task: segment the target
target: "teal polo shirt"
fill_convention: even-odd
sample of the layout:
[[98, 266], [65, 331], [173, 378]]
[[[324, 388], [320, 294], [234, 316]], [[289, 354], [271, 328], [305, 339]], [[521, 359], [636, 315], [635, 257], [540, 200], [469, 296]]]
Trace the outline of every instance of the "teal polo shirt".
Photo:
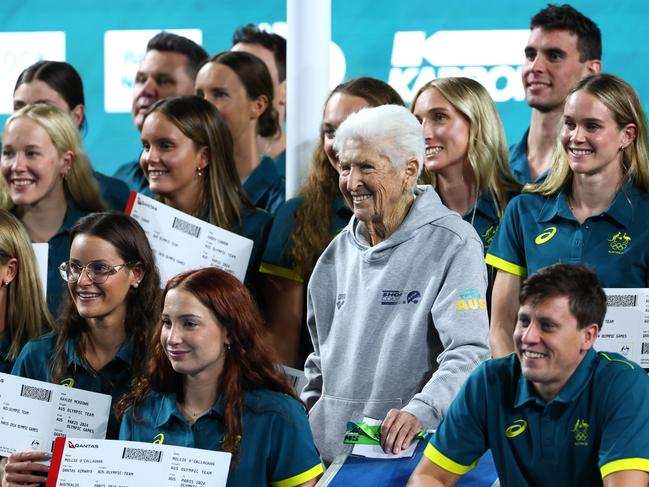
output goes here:
[[13, 366], [13, 361], [10, 361], [8, 357], [9, 350], [11, 346], [12, 338], [9, 328], [6, 328], [4, 332], [0, 336], [0, 373], [10, 373]]
[[95, 171], [94, 175], [98, 183], [101, 196], [104, 201], [107, 205], [109, 209], [120, 212], [124, 211], [126, 205], [130, 194], [130, 191], [128, 187], [122, 180], [112, 177], [103, 174]]
[[617, 288], [646, 287], [649, 274], [649, 226], [646, 219], [649, 214], [649, 195], [632, 184], [627, 182], [616, 196], [608, 209], [598, 215], [590, 217], [581, 225], [573, 215], [568, 205], [566, 188], [553, 198], [530, 193], [522, 194], [512, 200], [506, 209], [505, 214], [487, 254], [486, 263], [496, 268], [523, 278], [541, 268], [558, 262], [567, 263], [583, 263], [591, 265], [596, 271], [603, 286]]
[[279, 155], [274, 161], [276, 168], [277, 171], [280, 177], [285, 179], [286, 177], [286, 153], [284, 150], [283, 152], [279, 154]]
[[511, 172], [514, 177], [520, 184], [535, 183], [541, 182], [547, 175], [547, 171], [539, 176], [535, 181], [532, 181], [527, 153], [527, 139], [529, 132], [529, 128], [528, 128], [519, 142], [511, 145], [509, 148], [509, 163]]
[[509, 162], [511, 173], [519, 183], [524, 184], [532, 182], [527, 155], [527, 139], [529, 132], [529, 128], [528, 128], [519, 142], [512, 144], [509, 148]]
[[[263, 273], [293, 280], [302, 283], [306, 277], [298, 274], [294, 269], [294, 265], [292, 261], [293, 235], [297, 212], [303, 203], [303, 196], [290, 199], [280, 207], [275, 216], [273, 224], [264, 253], [260, 270]], [[331, 220], [329, 226], [329, 232], [332, 238], [340, 232], [348, 224], [353, 212], [345, 205], [342, 195], [338, 193], [331, 206]]]
[[484, 252], [486, 253], [496, 233], [500, 220], [496, 204], [491, 195], [487, 192], [483, 192], [476, 201], [475, 208], [471, 208], [461, 216], [464, 220], [472, 225], [480, 237], [483, 244]]
[[149, 188], [149, 184], [143, 171], [140, 166], [138, 157], [137, 160], [124, 164], [117, 169], [114, 174], [114, 177], [125, 183], [130, 191], [134, 191], [148, 196], [152, 196], [152, 193]]
[[89, 213], [76, 207], [72, 201], [68, 199], [67, 204], [67, 208], [62, 225], [48, 242], [47, 292], [46, 301], [50, 312], [54, 318], [58, 318], [67, 292], [67, 284], [61, 277], [58, 268], [61, 263], [69, 260], [70, 246], [70, 233], [71, 229], [78, 220]]
[[[110, 395], [112, 399], [112, 406], [130, 389], [134, 379], [131, 372], [131, 345], [128, 339], [124, 342], [115, 356], [99, 371], [91, 370], [85, 366], [76, 351], [73, 339], [68, 339], [65, 343], [64, 348], [67, 359], [67, 369], [59, 384], [88, 391]], [[17, 358], [11, 372], [14, 375], [46, 382], [51, 382], [50, 360], [53, 355], [57, 337], [55, 332], [28, 342]], [[111, 407], [107, 435], [107, 439], [116, 439], [119, 432], [119, 422], [115, 417]]]
[[[244, 391], [244, 402], [239, 460], [237, 466], [232, 466], [228, 478], [227, 487], [258, 487], [262, 486], [291, 487], [308, 481], [323, 473], [323, 468], [313, 440], [306, 413], [302, 405], [288, 395], [267, 390]], [[218, 451], [222, 451], [221, 446], [224, 434], [223, 413], [221, 401], [217, 401], [211, 409], [190, 426], [178, 409], [175, 394], [149, 392], [137, 410], [135, 419], [130, 408], [123, 417], [119, 436], [120, 440], [148, 442]]]
[[285, 200], [285, 180], [279, 175], [274, 161], [267, 156], [263, 156], [260, 163], [244, 180], [242, 184], [245, 191], [255, 206], [265, 210], [272, 214], [276, 212], [279, 207]]
[[273, 218], [269, 212], [259, 208], [252, 208], [244, 206], [241, 215], [241, 222], [239, 227], [231, 230], [239, 235], [252, 240], [253, 244], [252, 252], [246, 273], [245, 281], [251, 288], [256, 289], [260, 287], [259, 267], [261, 263], [268, 236], [272, 226]]
[[482, 453], [491, 448], [501, 486], [602, 486], [602, 477], [623, 470], [649, 470], [649, 378], [638, 365], [617, 354], [600, 352], [590, 349], [568, 381], [554, 399], [546, 403], [536, 393], [531, 383], [522, 376], [519, 362], [515, 354], [482, 363], [468, 378], [426, 449], [425, 456], [436, 464], [461, 476], [475, 466]]

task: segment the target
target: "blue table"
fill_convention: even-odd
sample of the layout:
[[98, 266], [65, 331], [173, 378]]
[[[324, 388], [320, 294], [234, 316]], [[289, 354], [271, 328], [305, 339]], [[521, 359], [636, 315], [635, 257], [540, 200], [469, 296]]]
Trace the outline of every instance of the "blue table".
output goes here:
[[[338, 466], [336, 461], [318, 483], [318, 487], [347, 487], [351, 486], [360, 487], [401, 487], [405, 486], [410, 476], [416, 467], [423, 454], [427, 441], [420, 441], [414, 455], [409, 458], [382, 460], [348, 455], [343, 464]], [[487, 451], [476, 467], [462, 477], [456, 486], [469, 487], [491, 487], [497, 479], [497, 475], [491, 452]]]

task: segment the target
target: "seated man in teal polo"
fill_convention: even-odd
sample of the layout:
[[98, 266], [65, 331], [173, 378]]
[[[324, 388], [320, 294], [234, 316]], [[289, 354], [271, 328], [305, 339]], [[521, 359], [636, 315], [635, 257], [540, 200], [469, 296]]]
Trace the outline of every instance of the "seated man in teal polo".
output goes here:
[[490, 448], [502, 486], [647, 486], [649, 482], [649, 379], [643, 369], [618, 354], [594, 351], [593, 346], [603, 322], [606, 310], [606, 297], [594, 272], [584, 265], [555, 264], [537, 271], [525, 281], [520, 292], [520, 307], [514, 333], [515, 353], [485, 362], [469, 376], [429, 444], [407, 486], [452, 486], [465, 473], [475, 466], [480, 456]]

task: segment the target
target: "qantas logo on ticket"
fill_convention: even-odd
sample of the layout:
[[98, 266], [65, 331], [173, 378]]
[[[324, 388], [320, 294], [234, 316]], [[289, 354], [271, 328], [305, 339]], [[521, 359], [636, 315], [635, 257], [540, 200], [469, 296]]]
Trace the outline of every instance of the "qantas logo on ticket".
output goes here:
[[100, 447], [96, 444], [90, 444], [72, 443], [72, 441], [68, 440], [68, 448], [73, 448], [71, 449], [78, 448], [91, 448], [96, 449]]

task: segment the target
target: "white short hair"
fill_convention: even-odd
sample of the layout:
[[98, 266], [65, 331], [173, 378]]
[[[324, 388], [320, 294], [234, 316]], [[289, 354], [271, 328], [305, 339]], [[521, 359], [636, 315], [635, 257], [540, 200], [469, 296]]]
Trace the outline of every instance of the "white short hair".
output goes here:
[[352, 139], [373, 148], [380, 154], [388, 159], [395, 170], [400, 170], [409, 160], [418, 160], [420, 173], [422, 171], [425, 152], [425, 144], [422, 126], [416, 117], [405, 107], [396, 105], [384, 105], [376, 107], [365, 108], [349, 116], [338, 128], [335, 135], [334, 148], [340, 157], [345, 144]]

